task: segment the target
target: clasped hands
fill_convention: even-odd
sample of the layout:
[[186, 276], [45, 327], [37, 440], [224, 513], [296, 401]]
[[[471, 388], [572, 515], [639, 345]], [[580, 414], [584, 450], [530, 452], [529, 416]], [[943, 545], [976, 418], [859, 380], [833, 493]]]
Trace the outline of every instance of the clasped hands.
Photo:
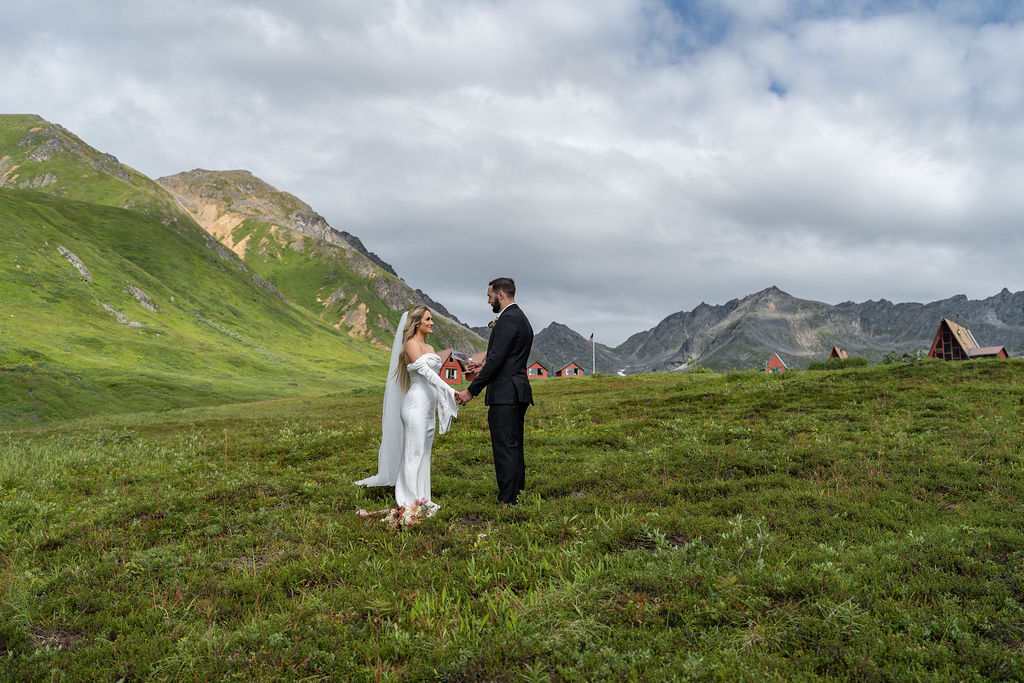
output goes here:
[[[473, 396], [467, 389], [455, 393], [455, 399], [458, 405], [463, 406], [469, 403], [472, 400]], [[466, 364], [466, 371], [469, 373], [479, 373], [483, 366], [483, 362], [471, 359]]]

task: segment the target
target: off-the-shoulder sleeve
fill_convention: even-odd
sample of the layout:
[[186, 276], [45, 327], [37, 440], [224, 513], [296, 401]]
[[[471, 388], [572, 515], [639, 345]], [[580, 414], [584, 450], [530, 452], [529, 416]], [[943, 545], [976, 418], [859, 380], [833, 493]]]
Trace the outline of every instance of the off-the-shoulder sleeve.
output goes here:
[[438, 432], [444, 435], [448, 430], [452, 421], [458, 414], [458, 406], [455, 400], [455, 392], [453, 388], [442, 380], [439, 375], [430, 367], [425, 355], [407, 366], [409, 372], [417, 372], [426, 379], [427, 383], [435, 393], [437, 397]]

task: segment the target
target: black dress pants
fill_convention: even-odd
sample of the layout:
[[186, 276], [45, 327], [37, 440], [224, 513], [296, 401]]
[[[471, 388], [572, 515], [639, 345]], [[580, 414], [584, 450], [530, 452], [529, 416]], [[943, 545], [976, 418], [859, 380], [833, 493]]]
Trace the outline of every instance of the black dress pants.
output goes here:
[[524, 430], [525, 415], [529, 404], [525, 403], [499, 404], [489, 406], [488, 418], [498, 491], [498, 501], [509, 504], [516, 504], [518, 495], [525, 487]]

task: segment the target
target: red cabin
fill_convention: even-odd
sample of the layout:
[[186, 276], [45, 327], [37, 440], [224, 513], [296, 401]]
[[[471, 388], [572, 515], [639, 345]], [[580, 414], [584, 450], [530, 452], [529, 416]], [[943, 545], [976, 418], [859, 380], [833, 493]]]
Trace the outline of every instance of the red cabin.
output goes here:
[[966, 360], [978, 358], [1009, 358], [1004, 346], [996, 346], [980, 347], [969, 329], [943, 317], [940, 324], [928, 356], [945, 360]]
[[765, 364], [765, 373], [779, 373], [784, 372], [789, 369], [776, 352]]
[[567, 365], [554, 374], [558, 377], [578, 377], [584, 375], [582, 368], [575, 363], [572, 362]]
[[447, 349], [438, 353], [442, 360], [442, 365], [440, 371], [440, 375], [443, 381], [451, 385], [457, 385], [463, 383], [464, 369], [462, 365], [452, 354], [452, 349]]
[[833, 346], [829, 357], [829, 361], [836, 359], [847, 359], [848, 355], [846, 351], [842, 350], [837, 346]]
[[534, 362], [527, 366], [527, 376], [531, 380], [549, 377], [547, 368], [538, 362]]
[[[437, 352], [442, 361], [442, 366], [440, 370], [440, 376], [447, 384], [456, 385], [466, 382], [470, 382], [476, 377], [476, 373], [468, 372], [462, 361], [458, 360], [453, 353], [453, 349], [447, 349]], [[469, 357], [473, 360], [482, 363], [485, 358], [485, 352], [479, 352]]]

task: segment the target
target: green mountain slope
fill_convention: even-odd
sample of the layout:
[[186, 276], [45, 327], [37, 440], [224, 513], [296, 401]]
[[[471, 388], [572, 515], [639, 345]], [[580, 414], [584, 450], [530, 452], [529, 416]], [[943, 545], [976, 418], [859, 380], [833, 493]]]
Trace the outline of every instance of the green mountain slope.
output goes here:
[[162, 188], [129, 168], [127, 180], [113, 167], [97, 170], [94, 151], [58, 127], [30, 116], [0, 116], [0, 235], [4, 246], [0, 264], [0, 427], [24, 426], [93, 414], [156, 409], [338, 391], [381, 384], [387, 354], [326, 325], [284, 297], [182, 212]]
[[35, 115], [0, 115], [0, 187], [35, 190], [56, 196], [129, 209], [171, 222], [182, 216], [173, 199], [151, 179], [132, 168], [120, 163], [115, 156], [98, 151], [64, 128]]
[[323, 321], [352, 336], [389, 349], [401, 311], [423, 302], [436, 311], [437, 328], [432, 341], [436, 348], [453, 347], [467, 351], [483, 349], [487, 342], [453, 318], [443, 307], [399, 278], [390, 266], [364, 248], [356, 237], [333, 229], [319, 214], [293, 195], [280, 191], [246, 171], [210, 171], [198, 169], [157, 180], [195, 220], [283, 293]]

